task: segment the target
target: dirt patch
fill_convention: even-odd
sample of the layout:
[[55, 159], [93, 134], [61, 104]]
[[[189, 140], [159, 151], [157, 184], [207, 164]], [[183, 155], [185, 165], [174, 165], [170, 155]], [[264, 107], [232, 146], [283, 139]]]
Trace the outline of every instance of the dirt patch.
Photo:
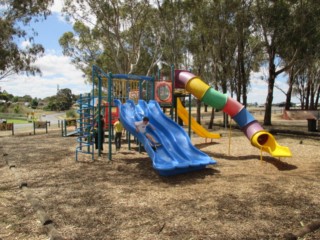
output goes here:
[[[192, 141], [196, 147], [217, 160], [218, 164], [210, 166], [205, 170], [169, 177], [161, 177], [153, 170], [151, 162], [147, 154], [138, 152], [134, 142], [130, 151], [124, 141], [120, 152], [113, 154], [113, 162], [107, 161], [107, 154], [92, 161], [90, 156], [80, 155], [80, 162], [75, 162], [76, 137], [62, 138], [60, 131], [49, 131], [49, 134], [12, 136], [0, 137], [0, 239], [6, 240], [17, 239], [48, 239], [48, 232], [43, 226], [36, 209], [42, 209], [52, 221], [57, 232], [65, 239], [182, 239], [285, 239], [285, 234], [297, 232], [304, 226], [320, 220], [320, 163], [319, 140], [304, 139], [281, 136], [276, 137], [279, 144], [289, 147], [293, 154], [292, 158], [276, 159], [264, 154], [261, 162], [259, 150], [253, 147], [241, 132], [234, 130], [230, 143], [224, 128], [220, 130], [224, 137], [211, 143], [205, 143], [204, 139], [192, 135]], [[305, 235], [304, 240], [320, 239], [320, 229]], [[20, 183], [25, 183], [36, 205], [27, 196]], [[8, 167], [14, 165], [16, 174]]]

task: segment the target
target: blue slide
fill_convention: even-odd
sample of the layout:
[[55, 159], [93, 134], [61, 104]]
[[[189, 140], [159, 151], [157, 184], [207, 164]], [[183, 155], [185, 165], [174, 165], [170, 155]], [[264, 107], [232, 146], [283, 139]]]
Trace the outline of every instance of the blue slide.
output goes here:
[[[124, 127], [142, 143], [153, 163], [153, 167], [161, 176], [168, 176], [203, 169], [208, 165], [217, 163], [213, 159], [193, 146], [188, 135], [186, 134], [185, 130], [163, 113], [158, 103], [152, 100], [147, 104], [144, 100], [139, 100], [138, 105], [135, 105], [133, 101], [128, 100], [124, 105], [119, 100], [115, 100], [116, 105], [120, 108], [120, 119]], [[153, 150], [148, 139], [143, 134], [136, 132], [134, 122], [141, 121], [144, 116], [146, 116], [150, 119], [150, 123], [155, 127], [155, 130], [147, 126], [147, 133], [153, 136], [156, 140], [162, 144], [156, 151]]]

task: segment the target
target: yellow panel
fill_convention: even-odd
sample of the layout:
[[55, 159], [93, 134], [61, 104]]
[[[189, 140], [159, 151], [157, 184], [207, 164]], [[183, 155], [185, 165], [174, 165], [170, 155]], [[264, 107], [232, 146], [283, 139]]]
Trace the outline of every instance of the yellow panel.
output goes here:
[[[217, 133], [208, 132], [205, 128], [200, 125], [192, 116], [191, 119], [191, 127], [194, 132], [201, 137], [205, 138], [216, 139], [221, 137], [221, 135]], [[180, 98], [177, 98], [177, 111], [179, 116], [183, 121], [185, 124], [189, 125], [189, 114], [182, 104]]]
[[201, 100], [204, 95], [206, 92], [210, 87], [210, 86], [197, 77], [193, 78], [194, 79], [189, 80], [186, 86], [186, 90], [193, 94], [194, 96], [200, 100]]

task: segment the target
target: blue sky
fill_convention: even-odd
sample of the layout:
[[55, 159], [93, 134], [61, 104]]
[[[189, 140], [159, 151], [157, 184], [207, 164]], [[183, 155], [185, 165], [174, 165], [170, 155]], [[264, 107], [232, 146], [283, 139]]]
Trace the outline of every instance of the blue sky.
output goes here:
[[[38, 35], [34, 37], [36, 43], [40, 43], [44, 46], [45, 50], [44, 56], [38, 59], [35, 64], [42, 70], [42, 76], [37, 76], [13, 75], [1, 81], [0, 84], [1, 89], [6, 91], [16, 96], [30, 95], [33, 97], [43, 98], [55, 95], [59, 86], [60, 89], [67, 88], [71, 89], [72, 93], [77, 94], [89, 92], [92, 88], [91, 84], [85, 84], [85, 80], [81, 71], [75, 68], [75, 66], [71, 64], [70, 58], [63, 56], [61, 47], [58, 42], [63, 33], [72, 30], [72, 26], [63, 19], [60, 14], [62, 1], [57, 1], [52, 8], [52, 14], [45, 20], [34, 23], [31, 24], [30, 28], [34, 28]], [[21, 41], [19, 44], [22, 48], [28, 45], [28, 41]]]
[[[62, 54], [62, 50], [58, 42], [63, 33], [72, 30], [72, 26], [62, 18], [61, 14], [62, 0], [56, 1], [52, 9], [53, 14], [49, 16], [46, 20], [34, 23], [30, 26], [38, 32], [38, 36], [35, 36], [35, 42], [43, 45], [46, 50], [45, 55], [37, 60], [36, 65], [42, 70], [42, 76], [33, 76], [15, 75], [0, 82], [1, 89], [17, 96], [30, 95], [34, 97], [42, 98], [55, 95], [57, 91], [57, 87], [61, 88], [69, 88], [75, 94], [85, 93], [91, 90], [91, 85], [85, 84], [85, 80], [81, 71], [76, 69], [74, 65], [72, 65], [70, 59]], [[267, 93], [267, 82], [261, 79], [266, 77], [266, 69], [261, 68], [260, 72], [252, 73], [251, 76], [251, 89], [248, 95], [248, 102], [252, 103], [256, 102], [260, 104], [265, 102]], [[274, 89], [274, 103], [282, 102], [285, 101], [285, 95], [277, 89]], [[285, 80], [286, 77], [283, 77], [277, 83], [285, 91], [288, 87]], [[29, 42], [21, 42], [21, 47], [26, 46]], [[293, 102], [298, 102], [298, 100], [294, 98]]]
[[59, 13], [53, 13], [55, 14], [49, 16], [46, 20], [33, 23], [32, 27], [36, 29], [39, 34], [35, 37], [35, 42], [38, 42], [43, 44], [46, 49], [52, 49], [59, 50], [61, 49], [58, 41], [59, 39], [65, 32], [72, 31], [72, 26], [68, 23], [62, 20], [58, 14]]

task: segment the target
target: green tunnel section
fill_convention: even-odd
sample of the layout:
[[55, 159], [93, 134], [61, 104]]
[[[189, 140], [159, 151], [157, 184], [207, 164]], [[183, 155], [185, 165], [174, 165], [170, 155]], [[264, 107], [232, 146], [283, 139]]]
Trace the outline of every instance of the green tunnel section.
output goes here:
[[222, 110], [227, 102], [228, 95], [227, 97], [227, 95], [217, 91], [215, 89], [211, 88], [209, 88], [206, 92], [201, 100], [206, 104], [207, 104], [213, 107], [218, 110]]

